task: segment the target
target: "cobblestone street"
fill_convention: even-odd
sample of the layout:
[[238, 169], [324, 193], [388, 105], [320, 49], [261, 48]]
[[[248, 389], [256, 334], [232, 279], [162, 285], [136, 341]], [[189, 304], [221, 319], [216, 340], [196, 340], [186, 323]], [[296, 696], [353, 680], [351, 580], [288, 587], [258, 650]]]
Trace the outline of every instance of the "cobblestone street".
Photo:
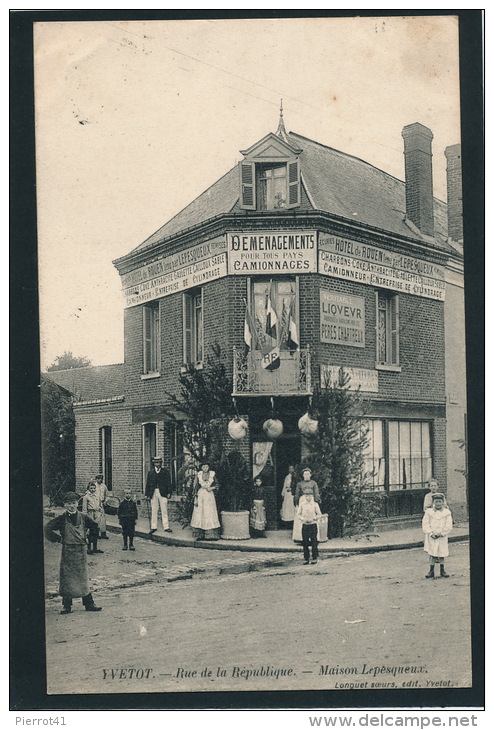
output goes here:
[[104, 554], [89, 556], [89, 573], [96, 603], [104, 608], [101, 613], [86, 613], [78, 599], [71, 615], [60, 615], [60, 597], [56, 597], [60, 548], [49, 543], [46, 549], [48, 692], [52, 694], [246, 690], [419, 688], [428, 687], [465, 687], [470, 685], [470, 624], [468, 542], [454, 543], [447, 564], [450, 579], [424, 580], [428, 559], [421, 548], [328, 558], [304, 567], [300, 553], [273, 554], [220, 552], [202, 549], [168, 546], [145, 540], [136, 540], [136, 552], [123, 552], [120, 536], [111, 535], [109, 541], [100, 541]]

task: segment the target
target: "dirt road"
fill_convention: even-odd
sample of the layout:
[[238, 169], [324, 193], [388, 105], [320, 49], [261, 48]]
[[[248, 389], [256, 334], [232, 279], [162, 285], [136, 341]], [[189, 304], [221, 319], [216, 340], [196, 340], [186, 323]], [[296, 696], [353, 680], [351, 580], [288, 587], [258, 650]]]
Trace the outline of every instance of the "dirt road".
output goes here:
[[[60, 615], [60, 598], [49, 598], [46, 603], [48, 693], [93, 693], [249, 690], [423, 688], [430, 687], [465, 687], [470, 685], [470, 629], [468, 543], [453, 544], [447, 564], [450, 579], [426, 580], [427, 558], [423, 550], [415, 549], [321, 560], [317, 565], [303, 566], [298, 556], [288, 556], [282, 565], [261, 569], [251, 556], [215, 555], [211, 551], [159, 545], [141, 540], [135, 553], [124, 553], [117, 537], [101, 544], [106, 554], [90, 558], [90, 575], [98, 580], [94, 598], [104, 609], [99, 613], [86, 613], [78, 600], [71, 615]], [[55, 585], [59, 554], [57, 545], [47, 548], [47, 585]], [[220, 575], [218, 563], [231, 569]]]

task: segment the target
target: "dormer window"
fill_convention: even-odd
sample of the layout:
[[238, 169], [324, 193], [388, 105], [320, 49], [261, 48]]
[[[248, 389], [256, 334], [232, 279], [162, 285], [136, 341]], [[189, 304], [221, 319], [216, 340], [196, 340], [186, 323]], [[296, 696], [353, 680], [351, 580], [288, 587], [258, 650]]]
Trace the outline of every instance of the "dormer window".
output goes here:
[[246, 159], [239, 163], [240, 169], [240, 203], [241, 207], [248, 210], [273, 211], [298, 207], [300, 203], [300, 170], [298, 156], [302, 151], [274, 134], [270, 134], [248, 150], [242, 152]]
[[241, 167], [241, 207], [248, 209], [265, 211], [292, 208], [300, 205], [300, 180], [298, 159], [287, 162], [279, 163], [260, 163], [244, 161], [240, 163]]
[[286, 164], [278, 164], [274, 165], [264, 164], [259, 164], [257, 167], [258, 182], [257, 193], [257, 210], [270, 210], [286, 208], [287, 198], [287, 173]]

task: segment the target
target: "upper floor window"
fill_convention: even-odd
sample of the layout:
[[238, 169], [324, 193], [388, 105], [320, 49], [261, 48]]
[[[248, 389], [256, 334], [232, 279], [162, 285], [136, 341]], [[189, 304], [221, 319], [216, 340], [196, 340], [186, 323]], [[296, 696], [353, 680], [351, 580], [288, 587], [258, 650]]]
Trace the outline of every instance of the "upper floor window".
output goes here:
[[298, 158], [279, 162], [262, 163], [247, 161], [240, 162], [240, 176], [241, 196], [240, 203], [243, 208], [254, 210], [276, 210], [296, 207], [300, 205], [300, 174]]
[[203, 336], [203, 292], [202, 288], [197, 288], [189, 291], [183, 294], [183, 360], [185, 364], [197, 365], [203, 363], [203, 351], [204, 347]]
[[298, 335], [298, 316], [297, 283], [295, 278], [283, 279], [272, 279], [265, 278], [253, 282], [251, 291], [253, 322], [255, 329], [253, 349], [268, 350], [277, 345], [280, 349], [292, 351], [299, 348]]
[[376, 296], [376, 366], [386, 366], [399, 367], [399, 300], [398, 295], [382, 291], [378, 291]]
[[154, 373], [158, 373], [160, 369], [159, 342], [159, 302], [157, 301], [145, 305], [143, 308], [143, 374]]

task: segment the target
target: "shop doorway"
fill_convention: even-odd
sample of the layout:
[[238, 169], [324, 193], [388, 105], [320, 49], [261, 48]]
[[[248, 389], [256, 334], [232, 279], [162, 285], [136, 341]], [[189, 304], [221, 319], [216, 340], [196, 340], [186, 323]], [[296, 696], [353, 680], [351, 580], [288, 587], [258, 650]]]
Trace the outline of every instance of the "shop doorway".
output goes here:
[[288, 472], [289, 464], [298, 465], [301, 457], [301, 434], [284, 434], [275, 441], [260, 440], [252, 442], [253, 456], [253, 477], [260, 476], [265, 490], [265, 502], [268, 530], [276, 530], [290, 526], [280, 520], [280, 512], [282, 501], [282, 489], [284, 480]]
[[275, 486], [277, 502], [276, 501], [278, 525], [282, 530], [292, 526], [287, 523], [281, 521], [279, 517], [282, 501], [282, 491], [284, 480], [288, 473], [288, 468], [291, 464], [296, 467], [300, 464], [301, 456], [301, 435], [296, 434], [284, 434], [275, 442], [275, 455], [274, 459], [275, 469]]

